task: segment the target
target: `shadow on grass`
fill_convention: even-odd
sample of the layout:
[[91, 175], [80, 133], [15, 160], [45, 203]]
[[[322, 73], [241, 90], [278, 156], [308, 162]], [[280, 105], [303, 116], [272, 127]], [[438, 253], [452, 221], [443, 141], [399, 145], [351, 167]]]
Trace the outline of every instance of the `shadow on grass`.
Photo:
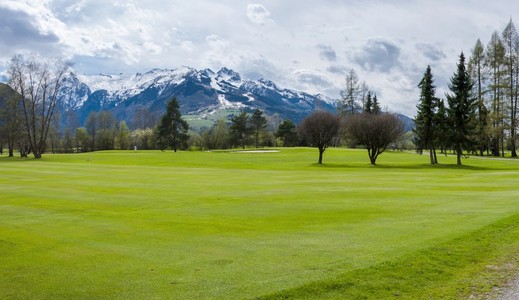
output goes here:
[[370, 165], [369, 163], [363, 164], [359, 163], [343, 164], [324, 164], [320, 165], [316, 163], [310, 166], [316, 167], [334, 169], [391, 169], [414, 170], [428, 170], [432, 169], [447, 170], [468, 170], [475, 171], [498, 170], [508, 170], [508, 168], [496, 167], [489, 167], [468, 165], [444, 164], [431, 165], [429, 164], [384, 164]]

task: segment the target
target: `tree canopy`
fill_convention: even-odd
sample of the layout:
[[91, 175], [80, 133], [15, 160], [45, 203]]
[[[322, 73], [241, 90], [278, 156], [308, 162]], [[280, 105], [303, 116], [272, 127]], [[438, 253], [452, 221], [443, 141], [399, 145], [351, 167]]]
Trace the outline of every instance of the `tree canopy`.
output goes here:
[[322, 164], [323, 152], [331, 145], [333, 138], [337, 136], [341, 122], [339, 117], [329, 112], [323, 111], [317, 111], [312, 114], [303, 120], [299, 126], [298, 131], [301, 136], [305, 138], [308, 143], [313, 146], [318, 148], [319, 154], [318, 164]]
[[346, 122], [347, 134], [359, 144], [364, 146], [367, 150], [371, 165], [375, 165], [378, 157], [381, 154], [387, 149], [390, 144], [394, 142], [403, 135], [405, 131], [403, 122], [396, 115], [387, 113], [380, 114], [366, 113], [350, 116]]

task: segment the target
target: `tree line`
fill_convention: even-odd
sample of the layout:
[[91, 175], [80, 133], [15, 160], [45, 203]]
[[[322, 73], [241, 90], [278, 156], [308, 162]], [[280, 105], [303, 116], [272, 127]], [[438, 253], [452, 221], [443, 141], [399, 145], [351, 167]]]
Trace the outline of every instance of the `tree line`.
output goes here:
[[418, 150], [429, 150], [431, 164], [438, 163], [436, 151], [443, 153], [449, 148], [457, 154], [457, 162], [461, 165], [461, 158], [464, 153], [483, 155], [504, 156], [508, 150], [511, 157], [516, 157], [517, 133], [517, 101], [519, 94], [519, 37], [514, 24], [511, 19], [504, 30], [500, 33], [495, 30], [486, 46], [478, 39], [471, 51], [470, 57], [466, 63], [463, 52], [460, 56], [457, 71], [451, 79], [449, 87], [451, 94], [446, 95], [446, 101], [436, 96], [432, 68], [428, 66], [419, 85], [420, 91], [420, 99], [417, 107], [415, 140]]
[[[0, 154], [4, 146], [8, 147], [9, 156], [13, 156], [16, 148], [22, 157], [27, 157], [31, 152], [36, 159], [46, 152], [81, 152], [118, 149], [174, 149], [198, 149], [202, 150], [273, 146], [315, 146], [320, 150], [318, 163], [322, 163], [323, 152], [331, 145], [338, 146], [345, 140], [352, 140], [367, 147], [371, 163], [375, 164], [376, 158], [395, 140], [396, 136], [389, 140], [379, 139], [374, 143], [371, 135], [367, 140], [359, 134], [367, 132], [358, 128], [371, 128], [371, 134], [380, 137], [383, 128], [392, 128], [382, 121], [390, 119], [397, 125], [395, 131], [399, 136], [403, 131], [403, 126], [396, 116], [381, 113], [381, 109], [376, 94], [368, 90], [365, 83], [359, 85], [357, 76], [353, 70], [349, 74], [350, 84], [337, 113], [317, 111], [306, 118], [298, 125], [291, 120], [281, 120], [276, 116], [267, 116], [259, 109], [245, 111], [217, 121], [214, 125], [199, 132], [190, 131], [187, 123], [181, 116], [178, 101], [173, 99], [167, 103], [166, 111], [160, 119], [153, 117], [144, 109], [135, 112], [132, 122], [135, 129], [131, 130], [125, 121], [120, 121], [109, 111], [91, 112], [80, 127], [76, 115], [66, 113], [63, 117], [57, 109], [62, 80], [70, 65], [57, 61], [46, 60], [41, 58], [25, 58], [19, 54], [12, 58], [8, 71], [10, 78], [9, 85], [0, 85]], [[350, 105], [346, 111], [346, 102]], [[65, 127], [60, 122], [64, 119]], [[379, 123], [384, 125], [370, 126]], [[360, 127], [352, 125], [359, 123]]]

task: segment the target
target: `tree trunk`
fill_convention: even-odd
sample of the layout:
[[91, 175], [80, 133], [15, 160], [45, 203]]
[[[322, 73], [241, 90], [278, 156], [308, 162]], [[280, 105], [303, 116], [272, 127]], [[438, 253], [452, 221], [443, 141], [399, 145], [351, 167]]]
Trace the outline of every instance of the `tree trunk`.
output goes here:
[[438, 164], [437, 156], [435, 148], [433, 151], [434, 159], [434, 164]]
[[512, 120], [511, 131], [511, 157], [517, 157], [516, 149], [515, 136], [516, 136], [515, 131], [515, 122], [516, 121]]
[[376, 165], [376, 160], [378, 156], [378, 150], [375, 148], [370, 148], [369, 150], [368, 148], [368, 153], [370, 160], [370, 164], [374, 166]]
[[504, 134], [505, 133], [501, 132], [501, 147], [502, 157], [505, 157], [505, 153], [504, 138]]
[[326, 149], [319, 148], [319, 157], [318, 164], [322, 164], [322, 160], [323, 154], [325, 150]]
[[461, 159], [462, 151], [461, 147], [459, 146], [458, 145], [456, 150], [457, 160], [457, 165], [462, 165]]

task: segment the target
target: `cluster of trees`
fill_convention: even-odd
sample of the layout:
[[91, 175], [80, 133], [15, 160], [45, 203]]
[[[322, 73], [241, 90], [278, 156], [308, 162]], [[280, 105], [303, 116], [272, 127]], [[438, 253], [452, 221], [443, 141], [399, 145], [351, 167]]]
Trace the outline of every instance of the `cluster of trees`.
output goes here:
[[0, 106], [1, 122], [1, 130], [0, 134], [5, 141], [0, 141], [0, 148], [6, 143], [9, 149], [9, 154], [11, 155], [17, 145], [21, 155], [26, 157], [31, 151], [35, 158], [41, 158], [47, 147], [47, 138], [51, 130], [61, 85], [61, 80], [69, 68], [69, 64], [59, 61], [52, 61], [39, 58], [26, 59], [19, 54], [12, 58], [7, 71], [10, 77], [9, 88], [3, 87], [5, 96]]
[[385, 112], [373, 111], [372, 107], [366, 107], [365, 110], [345, 117], [324, 111], [318, 111], [303, 120], [298, 129], [299, 134], [306, 141], [309, 146], [313, 146], [318, 148], [319, 154], [318, 164], [322, 164], [323, 153], [329, 147], [338, 144], [341, 137], [346, 140], [353, 141], [353, 144], [362, 145], [368, 152], [370, 164], [375, 165], [378, 157], [381, 154], [402, 137], [405, 132], [403, 123], [397, 115]]
[[341, 91], [341, 99], [337, 107], [339, 114], [343, 116], [356, 114], [360, 112], [368, 112], [381, 113], [381, 108], [376, 93], [370, 90], [365, 81], [361, 82], [357, 74], [353, 68], [346, 76], [345, 81], [345, 89]]
[[417, 107], [416, 124], [416, 144], [419, 150], [429, 149], [431, 165], [437, 163], [436, 149], [444, 152], [448, 149], [454, 150], [457, 155], [457, 163], [461, 165], [461, 157], [464, 152], [484, 155], [505, 156], [505, 151], [509, 150], [512, 157], [516, 157], [517, 129], [517, 101], [519, 94], [519, 36], [511, 19], [501, 34], [494, 32], [486, 48], [478, 38], [467, 64], [463, 52], [460, 57], [457, 69], [452, 78], [449, 87], [451, 94], [446, 96], [446, 102], [435, 95], [435, 87], [431, 67], [427, 68], [419, 85], [420, 91], [420, 101]]
[[428, 149], [430, 154], [430, 164], [438, 164], [436, 150], [438, 147], [443, 152], [448, 148], [454, 150], [457, 155], [457, 164], [461, 166], [461, 157], [464, 151], [472, 149], [476, 145], [477, 118], [476, 99], [472, 93], [473, 83], [466, 68], [464, 54], [461, 53], [457, 66], [457, 70], [454, 74], [449, 85], [452, 94], [446, 95], [447, 99], [448, 107], [445, 107], [444, 101], [435, 96], [435, 88], [433, 76], [430, 66], [428, 66], [422, 79], [419, 84], [420, 92], [420, 100], [417, 106], [417, 115], [415, 119], [415, 142], [419, 151], [424, 149]]

